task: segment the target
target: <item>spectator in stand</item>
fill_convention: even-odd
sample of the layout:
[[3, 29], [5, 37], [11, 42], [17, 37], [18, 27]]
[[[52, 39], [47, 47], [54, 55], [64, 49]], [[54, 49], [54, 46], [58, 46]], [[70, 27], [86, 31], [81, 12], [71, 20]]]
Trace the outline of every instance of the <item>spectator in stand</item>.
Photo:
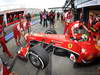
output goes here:
[[13, 58], [13, 56], [8, 49], [6, 45], [6, 43], [4, 35], [4, 30], [2, 25], [0, 25], [0, 43], [3, 49], [3, 52], [7, 53], [7, 55], [12, 58]]
[[43, 27], [48, 27], [47, 18], [48, 14], [46, 10], [45, 9], [42, 16], [43, 20]]
[[43, 12], [41, 10], [40, 15], [40, 23], [41, 25], [43, 20], [42, 19]]

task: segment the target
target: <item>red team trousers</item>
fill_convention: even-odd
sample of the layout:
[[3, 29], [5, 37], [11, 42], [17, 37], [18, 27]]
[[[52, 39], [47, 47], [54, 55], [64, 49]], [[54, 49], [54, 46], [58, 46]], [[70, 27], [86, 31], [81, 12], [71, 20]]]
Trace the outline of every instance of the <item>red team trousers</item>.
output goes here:
[[9, 55], [7, 56], [12, 56], [12, 55], [8, 50], [7, 45], [6, 47], [6, 42], [4, 36], [0, 38], [0, 43], [3, 49], [3, 52], [5, 52]]

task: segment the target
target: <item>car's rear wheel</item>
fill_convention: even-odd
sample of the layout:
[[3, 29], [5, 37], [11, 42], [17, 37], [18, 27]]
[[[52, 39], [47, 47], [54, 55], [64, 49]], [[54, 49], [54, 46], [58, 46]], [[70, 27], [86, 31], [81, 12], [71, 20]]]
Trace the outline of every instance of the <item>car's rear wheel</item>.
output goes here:
[[43, 69], [47, 67], [45, 66], [47, 66], [49, 61], [49, 57], [48, 52], [45, 51], [41, 45], [37, 45], [35, 46], [31, 48], [30, 47], [29, 55], [29, 59], [32, 65], [39, 69]]

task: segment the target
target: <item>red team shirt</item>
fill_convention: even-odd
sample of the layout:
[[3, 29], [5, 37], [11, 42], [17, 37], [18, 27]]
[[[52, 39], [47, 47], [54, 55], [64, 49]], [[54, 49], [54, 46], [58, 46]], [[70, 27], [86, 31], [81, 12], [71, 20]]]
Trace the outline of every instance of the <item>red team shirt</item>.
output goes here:
[[20, 37], [20, 32], [22, 29], [19, 24], [16, 24], [13, 28], [14, 36], [16, 40], [18, 37]]

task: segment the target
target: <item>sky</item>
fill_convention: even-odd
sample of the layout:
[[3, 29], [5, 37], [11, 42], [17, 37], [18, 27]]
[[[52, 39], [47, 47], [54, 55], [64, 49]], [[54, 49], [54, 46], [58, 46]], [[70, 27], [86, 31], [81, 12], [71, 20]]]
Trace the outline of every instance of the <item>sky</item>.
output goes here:
[[66, 0], [0, 0], [0, 6], [3, 7], [1, 6], [5, 6], [9, 5], [7, 6], [12, 5], [13, 6], [20, 5], [20, 7], [24, 7], [33, 8], [47, 8], [56, 7], [60, 7], [64, 5], [65, 1]]

